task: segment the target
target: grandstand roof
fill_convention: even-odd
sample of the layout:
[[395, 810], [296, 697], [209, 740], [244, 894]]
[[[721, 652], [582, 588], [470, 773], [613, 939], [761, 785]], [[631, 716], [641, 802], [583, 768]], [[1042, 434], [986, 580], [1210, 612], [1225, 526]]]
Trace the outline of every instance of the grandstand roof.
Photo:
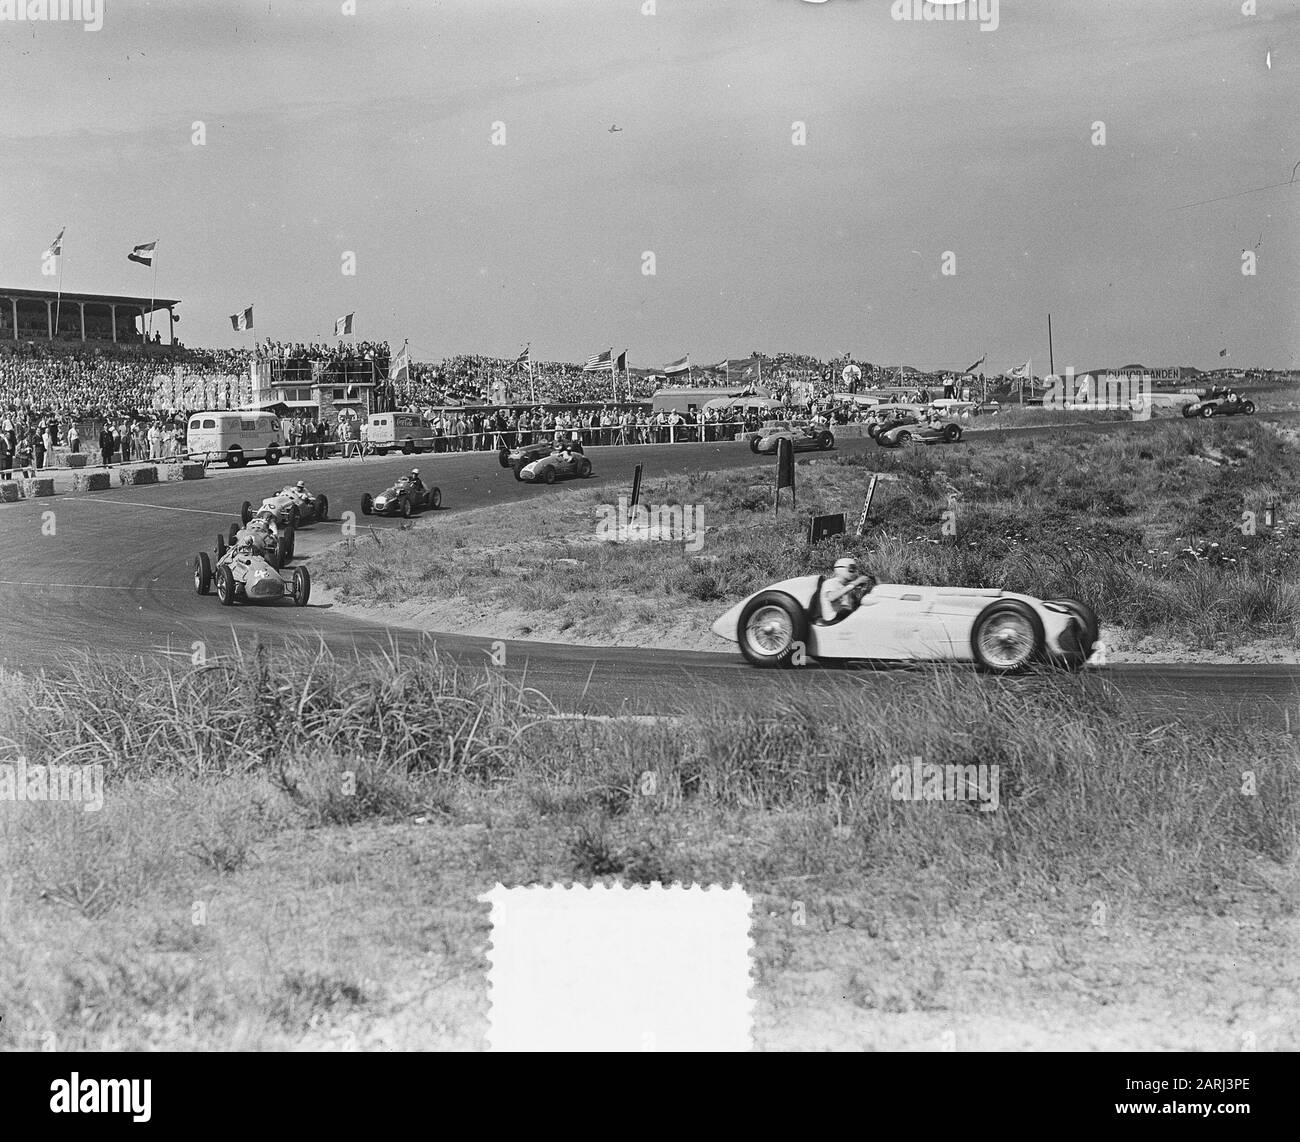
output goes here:
[[152, 298], [127, 295], [100, 294], [65, 291], [61, 292], [36, 289], [24, 289], [0, 287], [0, 297], [48, 301], [60, 300], [66, 303], [87, 303], [138, 306], [147, 312], [168, 309], [179, 304], [179, 299]]

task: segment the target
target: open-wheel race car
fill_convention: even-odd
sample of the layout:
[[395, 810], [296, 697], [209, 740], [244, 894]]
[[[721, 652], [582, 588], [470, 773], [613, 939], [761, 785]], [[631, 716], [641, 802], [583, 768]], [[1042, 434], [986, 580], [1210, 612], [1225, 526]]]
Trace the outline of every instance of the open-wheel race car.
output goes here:
[[1195, 417], [1206, 418], [1235, 415], [1253, 415], [1256, 410], [1255, 404], [1234, 391], [1212, 390], [1205, 397], [1186, 404], [1182, 410], [1182, 416], [1190, 418]]
[[932, 587], [877, 582], [867, 575], [854, 585], [849, 609], [828, 619], [822, 595], [827, 576], [808, 575], [775, 584], [746, 598], [719, 617], [710, 629], [722, 638], [738, 643], [743, 656], [755, 666], [781, 668], [816, 660], [828, 661], [879, 660], [972, 662], [987, 672], [1014, 674], [1040, 663], [1078, 669], [1090, 658], [1099, 635], [1097, 616], [1087, 605], [1070, 599], [1045, 601], [996, 589]]
[[288, 485], [279, 492], [264, 498], [259, 507], [254, 508], [250, 501], [243, 501], [240, 511], [240, 522], [246, 525], [257, 513], [269, 511], [278, 524], [296, 527], [328, 519], [328, 498], [323, 494], [313, 494], [307, 490], [304, 482], [300, 480], [296, 484]]
[[363, 515], [400, 515], [408, 519], [414, 512], [438, 509], [441, 505], [441, 492], [437, 486], [425, 486], [419, 479], [418, 470], [397, 480], [393, 485], [373, 497], [368, 491], [362, 495], [361, 508]]
[[867, 435], [874, 439], [880, 432], [894, 427], [921, 423], [925, 406], [899, 403], [900, 404], [882, 404], [872, 412], [867, 422]]
[[[553, 442], [548, 441], [517, 446], [512, 449], [502, 448], [499, 452], [499, 462], [502, 468], [513, 469], [516, 479], [521, 479], [522, 469], [528, 465], [551, 454], [554, 448]], [[570, 451], [577, 453], [583, 453], [582, 443], [573, 440], [570, 444]]]
[[294, 556], [296, 535], [293, 526], [289, 524], [279, 524], [270, 510], [261, 508], [241, 529], [239, 523], [231, 523], [227, 535], [218, 534], [215, 547], [215, 554], [218, 560], [231, 548], [235, 547], [243, 536], [247, 536], [251, 541], [254, 552], [260, 555], [276, 569], [283, 568]]
[[932, 418], [928, 419], [881, 426], [874, 435], [877, 444], [884, 447], [899, 447], [916, 442], [928, 444], [939, 443], [954, 443], [960, 441], [963, 431], [961, 425], [954, 421], [943, 421]]
[[288, 597], [297, 606], [306, 606], [310, 596], [310, 573], [305, 566], [294, 567], [290, 580], [285, 580], [278, 569], [254, 551], [250, 543], [242, 542], [238, 546], [227, 549], [214, 566], [207, 552], [199, 552], [194, 561], [194, 584], [197, 595], [207, 595], [214, 586], [220, 605], [230, 606], [237, 602], [272, 602]]
[[580, 478], [589, 477], [592, 473], [591, 461], [579, 450], [575, 450], [571, 447], [560, 446], [552, 449], [549, 453], [525, 465], [516, 472], [517, 478], [525, 482], [553, 484], [559, 479]]
[[819, 428], [813, 425], [785, 425], [761, 429], [750, 441], [750, 450], [756, 454], [768, 455], [777, 453], [780, 439], [787, 438], [791, 440], [794, 452], [815, 451], [825, 451], [834, 447], [835, 441], [833, 433], [827, 428]]

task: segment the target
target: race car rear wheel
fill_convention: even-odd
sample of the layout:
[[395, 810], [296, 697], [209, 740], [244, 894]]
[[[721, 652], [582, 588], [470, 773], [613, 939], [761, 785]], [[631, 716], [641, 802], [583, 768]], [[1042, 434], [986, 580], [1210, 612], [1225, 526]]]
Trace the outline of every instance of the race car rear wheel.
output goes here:
[[1045, 639], [1043, 625], [1037, 613], [1028, 604], [1012, 599], [992, 603], [981, 612], [972, 628], [971, 643], [975, 661], [980, 668], [991, 673], [1011, 674], [1023, 671], [1042, 655]]
[[440, 508], [442, 500], [440, 489], [434, 486], [429, 493], [429, 506], [435, 510]]
[[403, 496], [401, 500], [401, 515], [405, 518], [410, 518], [412, 511], [411, 503], [409, 497]]
[[283, 534], [286, 540], [288, 549], [288, 559], [292, 561], [296, 552], [296, 531], [291, 527], [285, 527]]
[[873, 439], [877, 438], [881, 428], [881, 423], [872, 421], [867, 424], [867, 435]]
[[328, 510], [329, 506], [327, 497], [322, 494], [317, 497], [317, 521], [324, 521], [328, 519]]
[[834, 447], [834, 437], [832, 433], [828, 432], [823, 432], [819, 438], [818, 445], [821, 450], [828, 450]]
[[750, 448], [752, 453], [757, 454], [759, 453], [759, 438], [757, 436], [750, 438]]
[[291, 507], [288, 521], [288, 525], [296, 529], [301, 524], [301, 512], [296, 504]]
[[1248, 400], [1243, 402], [1242, 407], [1242, 412], [1248, 415], [1253, 415], [1256, 410], [1255, 404], [1251, 401]]
[[306, 606], [309, 600], [311, 583], [308, 567], [298, 567], [294, 569], [292, 583], [292, 596], [295, 605], [301, 607]]
[[1079, 627], [1078, 635], [1081, 652], [1080, 666], [1090, 658], [1100, 637], [1099, 621], [1094, 610], [1085, 604], [1073, 599], [1063, 598], [1050, 601], [1055, 605], [1067, 608]]
[[894, 438], [894, 442], [900, 445], [904, 445], [910, 443], [913, 438], [911, 432], [904, 430], [900, 430]]
[[543, 479], [545, 483], [549, 485], [554, 483], [556, 480], [556, 475], [554, 467], [545, 467], [543, 474]]
[[500, 465], [503, 469], [512, 467], [509, 457], [509, 451], [503, 448], [499, 452], [498, 456]]
[[216, 592], [219, 603], [223, 606], [233, 606], [235, 595], [235, 584], [232, 573], [227, 565], [217, 566], [215, 577]]
[[205, 552], [200, 552], [196, 557], [194, 565], [195, 592], [200, 595], [208, 595], [211, 586], [212, 574], [212, 566], [209, 558]]
[[240, 510], [240, 520], [242, 525], [247, 525], [252, 516], [252, 510], [250, 501], [243, 501]]
[[954, 443], [960, 441], [962, 434], [962, 430], [960, 426], [956, 424], [947, 424], [943, 430], [943, 440], [949, 443]]
[[220, 561], [227, 549], [227, 542], [224, 535], [218, 533], [216, 538], [215, 551], [216, 558]]
[[1210, 418], [1214, 416], [1215, 412], [1215, 407], [1212, 405], [1205, 405], [1199, 412], [1199, 416], [1203, 418]]
[[742, 654], [753, 665], [765, 668], [787, 668], [792, 665], [796, 653], [807, 644], [807, 620], [803, 611], [792, 597], [780, 591], [765, 591], [754, 597], [742, 611], [738, 625], [737, 635]]
[[372, 514], [373, 504], [373, 498], [369, 492], [363, 494], [361, 501], [361, 510], [363, 515], [368, 516]]
[[232, 523], [227, 534], [226, 541], [228, 546], [233, 546], [237, 537], [240, 525], [236, 523]]
[[292, 558], [292, 549], [287, 535], [282, 534], [277, 538], [275, 551], [272, 553], [271, 560], [273, 567], [278, 570], [287, 564]]
[[581, 478], [588, 478], [592, 473], [592, 466], [589, 460], [584, 458], [579, 464], [578, 469], [578, 476]]
[[513, 469], [515, 478], [518, 482], [523, 480], [522, 472], [525, 465], [521, 464], [515, 464]]

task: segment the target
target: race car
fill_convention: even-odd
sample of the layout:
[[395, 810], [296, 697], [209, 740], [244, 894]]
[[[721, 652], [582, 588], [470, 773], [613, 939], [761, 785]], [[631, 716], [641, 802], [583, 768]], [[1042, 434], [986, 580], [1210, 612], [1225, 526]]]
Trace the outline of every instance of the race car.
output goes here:
[[242, 529], [238, 523], [231, 524], [227, 535], [218, 534], [215, 549], [218, 561], [228, 549], [236, 546], [240, 538], [246, 535], [251, 539], [254, 551], [262, 556], [276, 569], [280, 569], [294, 557], [295, 533], [292, 525], [277, 523], [273, 513], [267, 508], [257, 512]]
[[215, 566], [206, 552], [199, 552], [194, 561], [194, 584], [197, 595], [207, 595], [214, 585], [220, 605], [230, 606], [237, 602], [271, 602], [290, 596], [296, 606], [306, 606], [310, 596], [310, 573], [305, 566], [294, 567], [290, 582], [286, 582], [277, 569], [247, 545], [228, 549], [218, 560]]
[[[512, 449], [501, 449], [499, 453], [500, 467], [513, 469], [516, 479], [521, 479], [520, 473], [524, 467], [550, 454], [554, 447], [552, 441], [519, 446]], [[581, 443], [573, 440], [570, 444], [570, 450], [577, 453], [584, 452]]]
[[825, 576], [807, 575], [774, 584], [737, 604], [712, 623], [712, 633], [738, 644], [744, 657], [756, 667], [787, 668], [805, 661], [896, 660], [974, 662], [981, 670], [1001, 674], [1020, 673], [1038, 662], [1078, 669], [1089, 659], [1099, 635], [1097, 616], [1087, 605], [1070, 599], [1045, 601], [997, 589], [933, 587], [874, 582], [869, 576], [856, 592], [856, 606], [831, 622], [824, 621], [819, 600]]
[[920, 423], [924, 409], [924, 405], [900, 404], [880, 405], [868, 419], [866, 431], [869, 437], [874, 438], [884, 429], [900, 425]]
[[244, 501], [240, 510], [240, 523], [247, 524], [253, 515], [261, 511], [271, 511], [277, 523], [296, 528], [304, 524], [323, 521], [328, 518], [328, 498], [323, 494], [312, 494], [307, 490], [303, 481], [299, 481], [295, 484], [288, 485], [278, 493], [264, 498], [259, 507], [255, 509], [249, 501]]
[[834, 447], [834, 436], [829, 429], [816, 427], [812, 425], [789, 425], [762, 429], [750, 439], [750, 450], [756, 454], [776, 454], [780, 438], [789, 438], [792, 442], [794, 452], [829, 450]]
[[557, 479], [586, 478], [592, 474], [592, 462], [579, 451], [557, 449], [525, 465], [517, 471], [517, 478], [525, 482], [553, 484]]
[[1182, 415], [1189, 418], [1194, 417], [1209, 418], [1217, 416], [1238, 415], [1253, 415], [1256, 410], [1255, 403], [1242, 397], [1234, 391], [1227, 392], [1211, 390], [1209, 395], [1185, 405], [1182, 410]]
[[876, 443], [884, 447], [899, 447], [913, 442], [930, 443], [955, 443], [961, 439], [963, 428], [953, 420], [945, 422], [934, 419], [882, 426], [875, 434]]
[[374, 514], [389, 516], [399, 514], [408, 519], [413, 512], [436, 509], [441, 506], [441, 493], [439, 488], [422, 486], [409, 474], [398, 479], [394, 484], [377, 495], [363, 494], [361, 505], [362, 514], [368, 516]]

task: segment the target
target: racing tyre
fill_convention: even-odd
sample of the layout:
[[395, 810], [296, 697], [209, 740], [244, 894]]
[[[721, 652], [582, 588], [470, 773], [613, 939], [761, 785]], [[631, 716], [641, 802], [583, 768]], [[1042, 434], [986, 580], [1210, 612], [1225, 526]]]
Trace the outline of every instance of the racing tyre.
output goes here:
[[276, 548], [271, 557], [272, 566], [277, 570], [285, 566], [292, 558], [292, 549], [287, 535], [282, 534], [277, 539]]
[[578, 466], [578, 476], [581, 478], [588, 478], [592, 473], [592, 466], [589, 460], [583, 459]]
[[513, 469], [515, 478], [518, 482], [523, 480], [522, 473], [524, 465], [522, 464], [516, 464]]
[[231, 606], [234, 602], [236, 591], [232, 571], [226, 566], [220, 566], [216, 569], [215, 580], [216, 593], [221, 606]]
[[498, 456], [500, 465], [503, 469], [512, 467], [509, 457], [509, 451], [506, 449], [500, 449]]
[[292, 583], [292, 597], [295, 605], [301, 607], [306, 606], [309, 600], [311, 583], [308, 567], [298, 567], [294, 569]]
[[904, 445], [910, 443], [912, 440], [912, 433], [906, 430], [901, 430], [895, 438], [895, 442], [900, 445]]
[[220, 560], [226, 552], [228, 546], [224, 535], [218, 533], [216, 538], [215, 551], [216, 558]]
[[294, 505], [290, 511], [288, 525], [296, 530], [301, 524], [301, 515], [298, 506]]
[[1188, 404], [1182, 407], [1182, 415], [1186, 418], [1191, 418], [1194, 414], [1192, 411], [1192, 405]]
[[742, 654], [753, 665], [765, 668], [787, 668], [791, 666], [796, 653], [807, 642], [807, 622], [805, 614], [792, 597], [780, 591], [767, 591], [759, 594], [743, 609], [738, 625], [737, 635]]
[[442, 500], [440, 489], [436, 487], [430, 490], [428, 503], [430, 508], [436, 510], [440, 508]]
[[273, 466], [279, 463], [280, 457], [280, 453], [278, 449], [272, 448], [268, 448], [265, 455], [265, 463], [269, 466]]
[[1022, 672], [1040, 657], [1043, 651], [1045, 638], [1042, 622], [1033, 608], [1017, 600], [1005, 600], [989, 604], [976, 619], [971, 633], [971, 646], [978, 668], [991, 673], [1010, 674]]
[[1199, 412], [1200, 417], [1209, 419], [1214, 416], [1215, 410], [1213, 405], [1206, 405]]
[[196, 557], [194, 565], [194, 577], [196, 594], [207, 595], [210, 589], [212, 580], [212, 567], [210, 559], [205, 552], [201, 552]]
[[412, 514], [412, 507], [409, 497], [403, 496], [401, 503], [401, 515], [405, 518], [409, 519]]
[[752, 453], [757, 454], [759, 453], [759, 446], [758, 437], [752, 437], [750, 441], [750, 448]]
[[867, 425], [867, 433], [869, 437], [874, 439], [877, 438], [881, 425], [877, 422], [872, 422]]
[[240, 510], [240, 521], [242, 525], [247, 525], [252, 516], [252, 510], [250, 501], [243, 501]]
[[317, 497], [317, 512], [316, 517], [318, 521], [326, 521], [328, 518], [328, 499], [324, 494]]
[[960, 441], [962, 434], [962, 430], [960, 426], [956, 424], [947, 424], [943, 431], [943, 441], [950, 443], [954, 443]]
[[283, 534], [287, 541], [288, 553], [288, 559], [291, 560], [295, 557], [296, 549], [296, 531], [291, 527], [285, 527]]
[[1253, 415], [1256, 410], [1255, 404], [1251, 401], [1248, 400], [1242, 403], [1242, 413], [1249, 415]]
[[1085, 604], [1073, 599], [1063, 598], [1051, 600], [1052, 604], [1068, 609], [1078, 626], [1079, 653], [1071, 656], [1066, 665], [1073, 668], [1081, 668], [1091, 656], [1100, 636], [1099, 623], [1095, 612]]
[[227, 546], [233, 546], [237, 537], [240, 525], [236, 523], [231, 523], [226, 539]]
[[818, 444], [820, 449], [824, 451], [833, 448], [835, 443], [833, 434], [829, 432], [824, 432], [819, 438]]
[[544, 482], [549, 485], [554, 484], [556, 480], [556, 474], [553, 467], [547, 467], [544, 471], [543, 478]]
[[369, 492], [363, 494], [361, 502], [361, 510], [363, 515], [368, 516], [372, 514], [373, 498]]

